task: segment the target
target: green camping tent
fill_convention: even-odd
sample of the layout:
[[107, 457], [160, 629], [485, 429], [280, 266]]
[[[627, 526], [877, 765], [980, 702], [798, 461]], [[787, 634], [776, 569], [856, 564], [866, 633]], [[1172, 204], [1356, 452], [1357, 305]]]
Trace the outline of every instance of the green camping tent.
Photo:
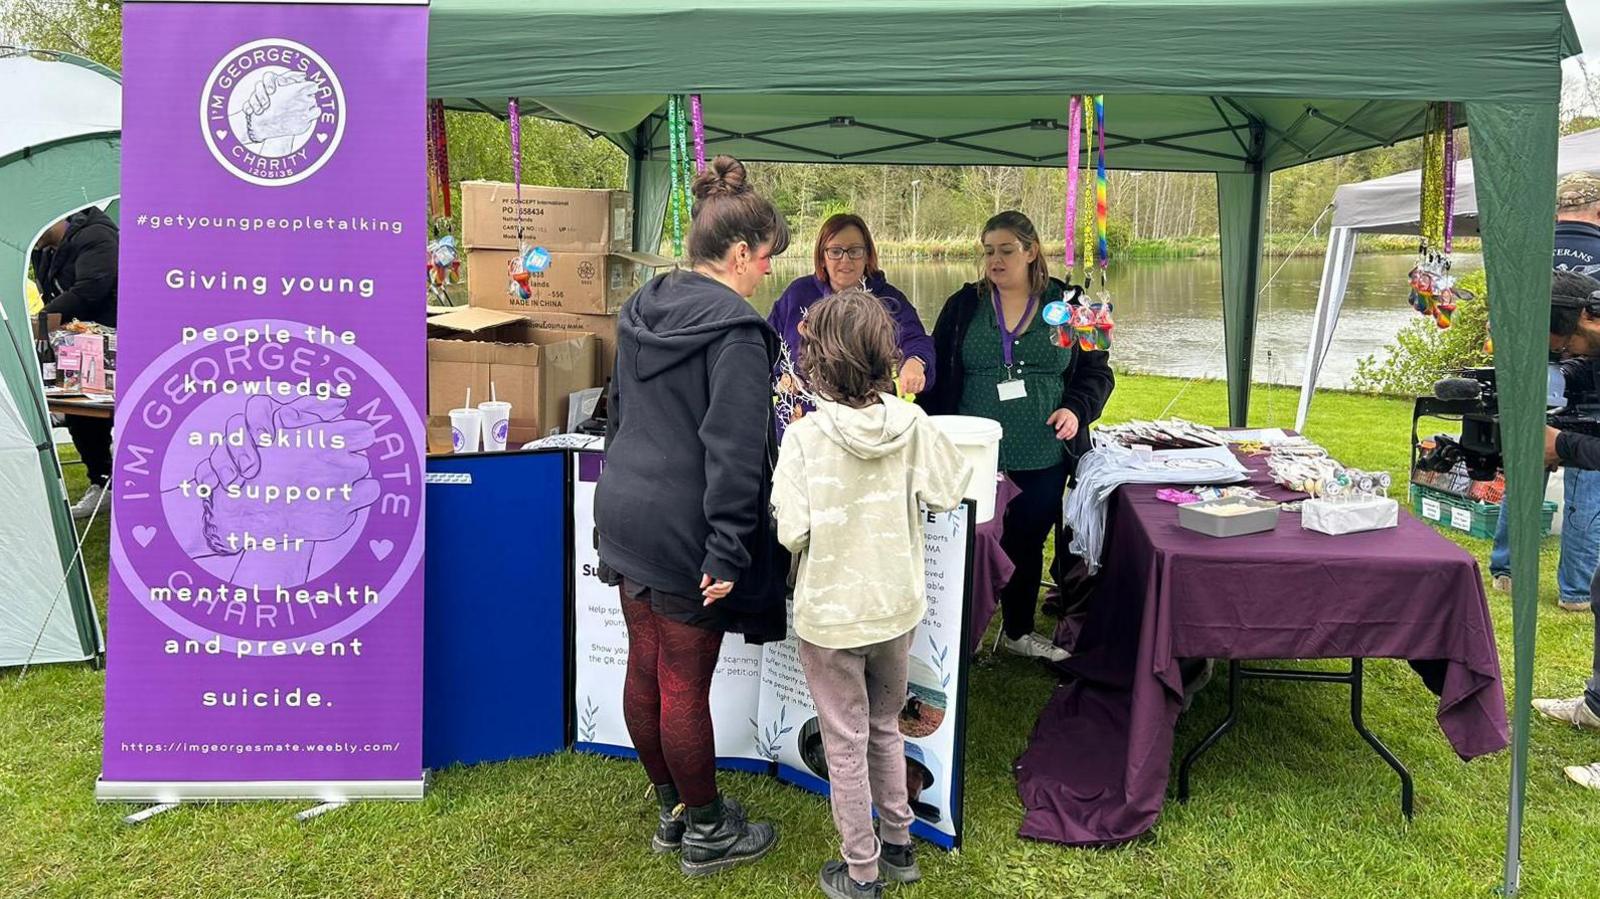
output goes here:
[[703, 97], [708, 148], [750, 160], [918, 164], [1063, 165], [1068, 94], [1106, 94], [1109, 161], [1119, 167], [1217, 173], [1222, 243], [1222, 299], [1232, 422], [1246, 422], [1267, 179], [1273, 170], [1417, 136], [1427, 101], [1452, 101], [1471, 128], [1503, 406], [1514, 554], [1515, 731], [1505, 887], [1516, 888], [1534, 643], [1544, 370], [1561, 59], [1580, 50], [1562, 0], [745, 0], [592, 0], [583, 4], [495, 0], [433, 0], [430, 26], [429, 91], [455, 108], [504, 113], [506, 97], [518, 96], [524, 110], [606, 134], [628, 153], [636, 205], [636, 247], [657, 246], [667, 193], [665, 94], [698, 92]]
[[29, 252], [45, 229], [75, 210], [111, 202], [119, 191], [121, 86], [116, 74], [87, 60], [66, 54], [0, 48], [0, 198], [0, 316], [10, 333], [0, 338], [0, 504], [6, 508], [5, 524], [0, 524], [0, 641], [0, 667], [46, 662], [98, 660], [105, 650], [66, 497], [43, 395], [24, 294]]

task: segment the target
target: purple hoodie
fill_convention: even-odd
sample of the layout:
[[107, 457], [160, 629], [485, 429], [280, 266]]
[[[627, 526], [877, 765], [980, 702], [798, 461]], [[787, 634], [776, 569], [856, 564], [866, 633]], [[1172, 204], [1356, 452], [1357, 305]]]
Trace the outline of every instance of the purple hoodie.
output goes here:
[[[773, 377], [781, 414], [786, 404], [800, 404], [808, 413], [813, 408], [811, 404], [784, 388], [783, 375], [793, 370], [797, 380], [801, 339], [798, 328], [814, 303], [834, 292], [826, 280], [806, 274], [788, 285], [768, 316], [768, 321], [777, 332], [781, 342], [779, 363]], [[934, 341], [927, 333], [913, 305], [901, 291], [888, 283], [885, 274], [878, 272], [867, 277], [863, 284], [864, 289], [881, 299], [897, 323], [899, 348], [904, 359], [919, 358], [924, 364], [926, 388], [933, 385], [935, 366]], [[780, 439], [790, 420], [789, 415], [775, 415]]]

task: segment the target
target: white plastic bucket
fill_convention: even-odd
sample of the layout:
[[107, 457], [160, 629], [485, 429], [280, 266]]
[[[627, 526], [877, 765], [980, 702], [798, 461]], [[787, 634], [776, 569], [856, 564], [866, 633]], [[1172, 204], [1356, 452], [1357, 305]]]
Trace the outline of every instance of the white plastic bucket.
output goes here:
[[977, 523], [987, 522], [994, 517], [997, 486], [999, 447], [1003, 432], [1002, 426], [994, 420], [975, 416], [943, 415], [929, 418], [962, 452], [973, 469], [965, 496], [977, 504]]

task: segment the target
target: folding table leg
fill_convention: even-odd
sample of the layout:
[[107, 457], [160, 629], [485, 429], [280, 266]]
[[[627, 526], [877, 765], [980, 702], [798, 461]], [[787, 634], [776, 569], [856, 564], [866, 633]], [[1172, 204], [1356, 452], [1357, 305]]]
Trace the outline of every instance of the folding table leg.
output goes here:
[[1414, 812], [1414, 787], [1411, 774], [1404, 764], [1365, 726], [1362, 713], [1364, 672], [1363, 659], [1357, 658], [1352, 660], [1351, 682], [1351, 718], [1356, 730], [1399, 776], [1401, 781], [1401, 805], [1403, 814], [1407, 820], [1412, 820]]
[[1185, 756], [1180, 765], [1177, 798], [1179, 802], [1187, 802], [1190, 794], [1189, 786], [1191, 769], [1194, 763], [1236, 725], [1238, 719], [1240, 694], [1243, 666], [1241, 660], [1230, 660], [1228, 682], [1228, 711], [1224, 720], [1219, 724], [1196, 746]]

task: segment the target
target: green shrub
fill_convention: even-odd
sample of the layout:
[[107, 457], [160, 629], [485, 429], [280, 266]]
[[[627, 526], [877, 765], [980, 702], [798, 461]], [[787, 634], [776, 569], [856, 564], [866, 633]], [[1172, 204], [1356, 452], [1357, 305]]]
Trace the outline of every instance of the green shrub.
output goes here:
[[1476, 296], [1474, 300], [1459, 302], [1450, 328], [1441, 330], [1432, 318], [1417, 317], [1401, 330], [1393, 344], [1358, 361], [1351, 387], [1358, 391], [1394, 395], [1417, 395], [1431, 392], [1433, 382], [1463, 367], [1487, 364], [1491, 358], [1483, 351], [1488, 332], [1488, 314], [1486, 280], [1482, 269], [1461, 276], [1459, 285]]

